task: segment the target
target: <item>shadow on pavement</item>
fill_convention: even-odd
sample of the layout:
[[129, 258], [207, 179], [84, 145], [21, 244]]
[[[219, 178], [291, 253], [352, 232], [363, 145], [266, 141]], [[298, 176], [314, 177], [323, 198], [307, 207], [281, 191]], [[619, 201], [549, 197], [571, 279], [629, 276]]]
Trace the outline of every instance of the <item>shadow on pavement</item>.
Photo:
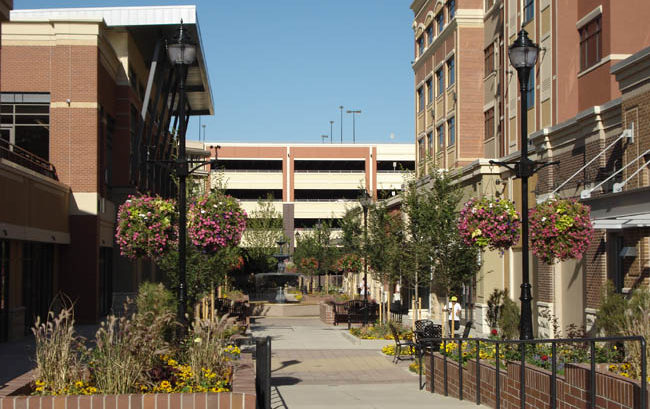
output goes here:
[[279, 367], [271, 371], [274, 372], [275, 372], [283, 369], [292, 365], [295, 365], [300, 363], [303, 361], [295, 360], [290, 360], [286, 361], [282, 361]]
[[276, 387], [274, 387], [271, 393], [271, 408], [274, 409], [288, 409], [286, 403], [279, 390], [276, 385]]
[[285, 377], [272, 377], [271, 381], [271, 385], [276, 387], [277, 390], [277, 386], [286, 386], [295, 385], [303, 381], [299, 378], [287, 376]]

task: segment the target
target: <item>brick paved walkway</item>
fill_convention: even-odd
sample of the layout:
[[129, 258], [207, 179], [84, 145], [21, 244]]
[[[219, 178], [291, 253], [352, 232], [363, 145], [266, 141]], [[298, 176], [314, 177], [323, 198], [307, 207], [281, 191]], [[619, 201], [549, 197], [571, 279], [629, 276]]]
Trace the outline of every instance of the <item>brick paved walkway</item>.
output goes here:
[[408, 371], [409, 360], [396, 365], [391, 362], [392, 358], [384, 356], [380, 351], [382, 345], [391, 344], [393, 341], [358, 341], [347, 334], [347, 326], [335, 326], [322, 324], [318, 318], [268, 318], [258, 319], [250, 326], [255, 337], [272, 336], [272, 405], [274, 409], [366, 408], [482, 408], [470, 402], [445, 397], [418, 390], [418, 377]]

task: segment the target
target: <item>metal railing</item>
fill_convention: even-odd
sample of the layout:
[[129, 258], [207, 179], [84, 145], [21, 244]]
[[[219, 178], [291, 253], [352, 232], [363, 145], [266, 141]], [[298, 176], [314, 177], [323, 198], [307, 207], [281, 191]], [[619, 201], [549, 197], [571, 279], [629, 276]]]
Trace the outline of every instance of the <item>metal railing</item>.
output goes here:
[[[494, 344], [496, 361], [495, 366], [496, 379], [495, 390], [495, 400], [496, 408], [500, 409], [501, 401], [500, 370], [501, 372], [500, 345], [520, 345], [520, 407], [524, 409], [526, 404], [526, 385], [525, 381], [526, 359], [526, 345], [551, 344], [551, 370], [550, 393], [550, 408], [555, 409], [557, 405], [557, 344], [589, 344], [589, 361], [590, 365], [589, 388], [589, 408], [595, 409], [597, 388], [596, 383], [596, 343], [629, 342], [640, 342], [641, 374], [639, 404], [639, 408], [646, 408], [647, 390], [647, 373], [646, 340], [641, 336], [622, 336], [620, 337], [577, 338], [518, 340], [502, 340], [479, 338], [442, 338], [436, 339], [433, 346], [442, 344], [445, 352], [447, 348], [447, 343], [457, 343], [457, 357], [459, 365], [458, 376], [458, 392], [459, 400], [463, 400], [463, 356], [462, 343], [475, 344], [476, 354], [476, 382], [476, 404], [481, 405], [481, 386], [480, 343]], [[430, 352], [437, 352], [429, 343], [428, 347], [419, 348], [419, 387], [423, 389], [422, 376], [422, 360], [426, 348]], [[431, 393], [435, 392], [435, 359], [433, 353], [430, 353], [430, 389]], [[443, 354], [444, 395], [448, 397], [447, 354]]]
[[256, 340], [256, 352], [255, 356], [256, 362], [256, 382], [257, 408], [264, 409], [271, 409], [271, 336], [266, 336], [268, 337]]
[[31, 170], [44, 175], [53, 179], [58, 180], [55, 167], [50, 162], [20, 147], [0, 139], [0, 158], [6, 159], [12, 162]]

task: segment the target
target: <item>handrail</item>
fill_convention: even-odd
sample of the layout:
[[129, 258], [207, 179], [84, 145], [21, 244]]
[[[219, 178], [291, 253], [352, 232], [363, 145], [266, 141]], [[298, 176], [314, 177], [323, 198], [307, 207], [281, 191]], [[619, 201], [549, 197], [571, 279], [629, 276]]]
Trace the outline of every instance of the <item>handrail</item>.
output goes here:
[[[596, 407], [596, 366], [595, 347], [596, 343], [636, 341], [640, 343], [641, 371], [639, 407], [645, 409], [647, 394], [647, 370], [646, 341], [643, 336], [615, 336], [611, 337], [535, 339], [527, 340], [503, 340], [484, 338], [436, 338], [430, 350], [434, 351], [433, 345], [441, 342], [445, 351], [448, 342], [457, 343], [459, 366], [458, 376], [459, 390], [459, 399], [463, 400], [462, 389], [463, 377], [462, 362], [462, 342], [476, 343], [476, 359], [478, 368], [480, 359], [480, 342], [495, 344], [496, 355], [496, 373], [495, 398], [496, 408], [500, 409], [500, 362], [499, 345], [508, 344], [520, 345], [521, 353], [520, 358], [520, 404], [522, 409], [526, 408], [525, 377], [526, 364], [525, 359], [526, 345], [545, 344], [551, 344], [552, 351], [551, 356], [550, 408], [555, 409], [557, 405], [557, 392], [556, 387], [557, 363], [556, 344], [576, 343], [589, 344], [590, 358], [589, 403], [589, 407], [593, 409]], [[434, 358], [432, 353], [430, 358], [431, 392], [434, 392], [435, 375], [434, 368]], [[477, 387], [476, 396], [476, 403], [480, 404], [481, 400], [480, 383], [480, 370], [476, 369], [476, 383]], [[448, 396], [447, 379], [447, 354], [443, 354], [444, 368], [444, 393]], [[423, 351], [419, 357], [419, 371], [422, 372], [422, 361]]]
[[[622, 189], [628, 182], [645, 168], [650, 162], [650, 161], [647, 161], [641, 166], [626, 179], [622, 182], [614, 184], [613, 189], [613, 193], [621, 193]], [[650, 149], [646, 150], [646, 151], [628, 164], [633, 163], [637, 161], [642, 157], [644, 157], [650, 153]]]
[[579, 174], [592, 163], [622, 139], [627, 137], [633, 140], [634, 136], [634, 123], [632, 123], [630, 128], [624, 130], [620, 136], [606, 147], [599, 153], [590, 160], [576, 172], [568, 178], [555, 189], [547, 196], [540, 196], [538, 203], [546, 199], [546, 197], [552, 197], [563, 187], [572, 179]]
[[0, 140], [0, 158], [4, 158], [12, 162], [56, 180], [59, 180], [54, 165], [42, 158], [18, 146], [3, 140]]

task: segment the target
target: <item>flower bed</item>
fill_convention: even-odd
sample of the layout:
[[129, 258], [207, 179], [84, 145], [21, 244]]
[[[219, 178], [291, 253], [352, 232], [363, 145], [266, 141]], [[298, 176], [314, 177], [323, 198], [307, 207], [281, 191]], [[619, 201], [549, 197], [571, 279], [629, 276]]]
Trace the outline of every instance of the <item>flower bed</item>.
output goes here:
[[[360, 339], [373, 340], [394, 340], [389, 326], [385, 324], [378, 324], [376, 325], [368, 326], [364, 327], [352, 328], [349, 330], [350, 334]], [[413, 334], [411, 330], [400, 326], [396, 326], [400, 339], [405, 339], [410, 340], [413, 338]]]
[[[482, 359], [478, 363], [478, 371], [481, 380], [477, 380], [477, 360], [468, 358], [464, 366], [459, 367], [458, 363], [438, 353], [431, 354], [427, 352], [423, 360], [426, 379], [425, 385], [428, 391], [459, 398], [461, 393], [459, 370], [462, 371], [462, 399], [473, 400], [480, 394], [481, 405], [496, 408], [496, 383], [500, 384], [500, 407], [520, 407], [520, 363], [515, 361], [507, 361], [505, 366], [501, 367], [499, 378], [497, 379], [495, 365]], [[596, 408], [637, 409], [640, 392], [640, 384], [636, 381], [605, 371], [596, 370]], [[589, 378], [590, 370], [589, 365], [568, 363], [564, 369], [564, 374], [556, 376], [557, 407], [587, 407], [589, 403]], [[548, 407], [550, 399], [551, 372], [542, 368], [527, 364], [525, 370], [526, 407]]]

